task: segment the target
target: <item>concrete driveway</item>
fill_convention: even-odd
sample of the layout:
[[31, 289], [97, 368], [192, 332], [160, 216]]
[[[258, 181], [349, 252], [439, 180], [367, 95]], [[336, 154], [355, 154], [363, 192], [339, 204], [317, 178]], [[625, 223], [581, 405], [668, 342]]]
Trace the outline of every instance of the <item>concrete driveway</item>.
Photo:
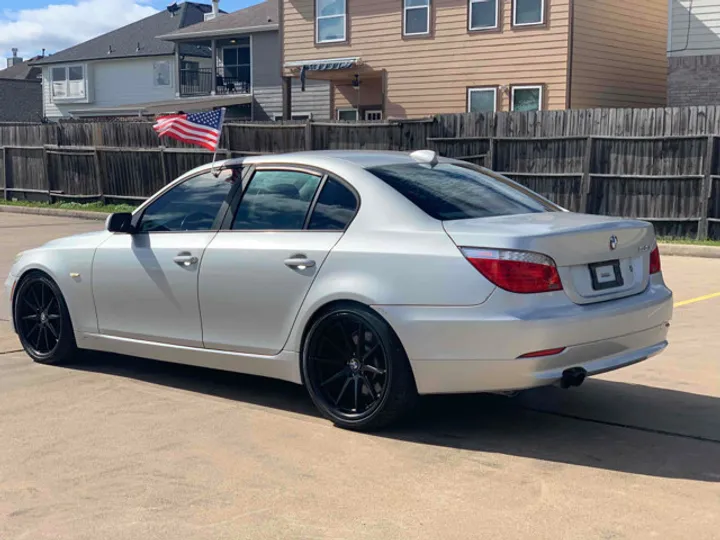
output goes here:
[[[688, 303], [676, 309], [668, 351], [655, 359], [587, 382], [579, 390], [541, 389], [514, 399], [483, 395], [426, 398], [408, 423], [377, 436], [340, 431], [318, 416], [303, 389], [283, 382], [108, 355], [94, 355], [64, 369], [35, 365], [18, 348], [5, 323], [0, 345], [0, 539], [174, 540], [295, 538], [362, 539], [504, 539], [657, 539], [720, 538], [720, 297]], [[0, 214], [0, 271], [5, 274], [15, 252], [54, 237], [100, 228], [101, 223]], [[663, 258], [665, 275], [679, 303], [720, 291], [720, 260]]]

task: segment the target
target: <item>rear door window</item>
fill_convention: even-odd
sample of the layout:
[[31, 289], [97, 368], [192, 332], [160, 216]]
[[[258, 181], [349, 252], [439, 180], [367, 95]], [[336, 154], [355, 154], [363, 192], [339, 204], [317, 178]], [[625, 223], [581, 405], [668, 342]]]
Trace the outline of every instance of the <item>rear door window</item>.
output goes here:
[[332, 178], [328, 178], [324, 185], [314, 208], [308, 227], [311, 230], [344, 230], [352, 220], [356, 212], [358, 205], [357, 199], [353, 192], [339, 181]]
[[316, 191], [321, 181], [321, 176], [299, 171], [279, 170], [259, 170], [253, 176], [242, 198], [232, 226], [232, 230], [302, 230]]
[[418, 163], [406, 163], [370, 168], [369, 171], [399, 192], [433, 218], [444, 221], [554, 211], [558, 209], [539, 198], [508, 183], [500, 181], [469, 168], [454, 164], [442, 163], [433, 167]]

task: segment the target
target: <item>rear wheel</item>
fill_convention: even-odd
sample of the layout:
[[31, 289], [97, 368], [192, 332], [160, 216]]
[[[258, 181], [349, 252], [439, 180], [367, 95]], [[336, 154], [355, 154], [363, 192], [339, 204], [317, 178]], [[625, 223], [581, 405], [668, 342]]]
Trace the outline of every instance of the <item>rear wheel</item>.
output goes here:
[[37, 272], [27, 275], [21, 282], [16, 293], [14, 307], [14, 319], [20, 341], [27, 354], [36, 362], [47, 364], [60, 364], [70, 359], [77, 350], [68, 310], [63, 297], [57, 285], [45, 274]]
[[311, 327], [304, 344], [302, 365], [304, 380], [313, 401], [324, 416], [343, 428], [367, 431], [380, 428], [397, 420], [411, 408], [417, 395], [415, 384], [409, 364], [401, 344], [387, 323], [369, 309], [354, 304], [334, 307], [319, 317]]

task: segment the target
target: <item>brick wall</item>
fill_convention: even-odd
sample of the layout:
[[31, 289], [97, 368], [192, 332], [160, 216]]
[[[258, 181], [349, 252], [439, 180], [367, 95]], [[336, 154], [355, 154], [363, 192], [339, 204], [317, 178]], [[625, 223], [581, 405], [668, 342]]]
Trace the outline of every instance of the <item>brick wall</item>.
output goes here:
[[713, 105], [720, 104], [720, 55], [710, 55], [706, 56], [685, 56], [669, 58], [668, 87], [668, 105], [673, 107], [684, 106]]

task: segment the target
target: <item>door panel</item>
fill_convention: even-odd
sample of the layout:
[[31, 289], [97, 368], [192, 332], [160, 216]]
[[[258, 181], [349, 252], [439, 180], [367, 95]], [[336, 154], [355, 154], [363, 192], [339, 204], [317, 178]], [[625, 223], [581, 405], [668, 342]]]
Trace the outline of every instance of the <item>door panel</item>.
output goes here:
[[[275, 232], [221, 231], [209, 245], [203, 258], [199, 284], [199, 296], [202, 315], [204, 345], [209, 348], [267, 355], [278, 354], [285, 345], [296, 316], [308, 291], [330, 251], [342, 236], [342, 232], [321, 232], [301, 231]], [[307, 262], [301, 259], [313, 260], [314, 266], [301, 264]]]
[[197, 294], [198, 271], [206, 248], [217, 231], [198, 232], [130, 234], [116, 234], [97, 249], [93, 266], [93, 288], [100, 334], [133, 338], [189, 346], [202, 346], [202, 329]]

